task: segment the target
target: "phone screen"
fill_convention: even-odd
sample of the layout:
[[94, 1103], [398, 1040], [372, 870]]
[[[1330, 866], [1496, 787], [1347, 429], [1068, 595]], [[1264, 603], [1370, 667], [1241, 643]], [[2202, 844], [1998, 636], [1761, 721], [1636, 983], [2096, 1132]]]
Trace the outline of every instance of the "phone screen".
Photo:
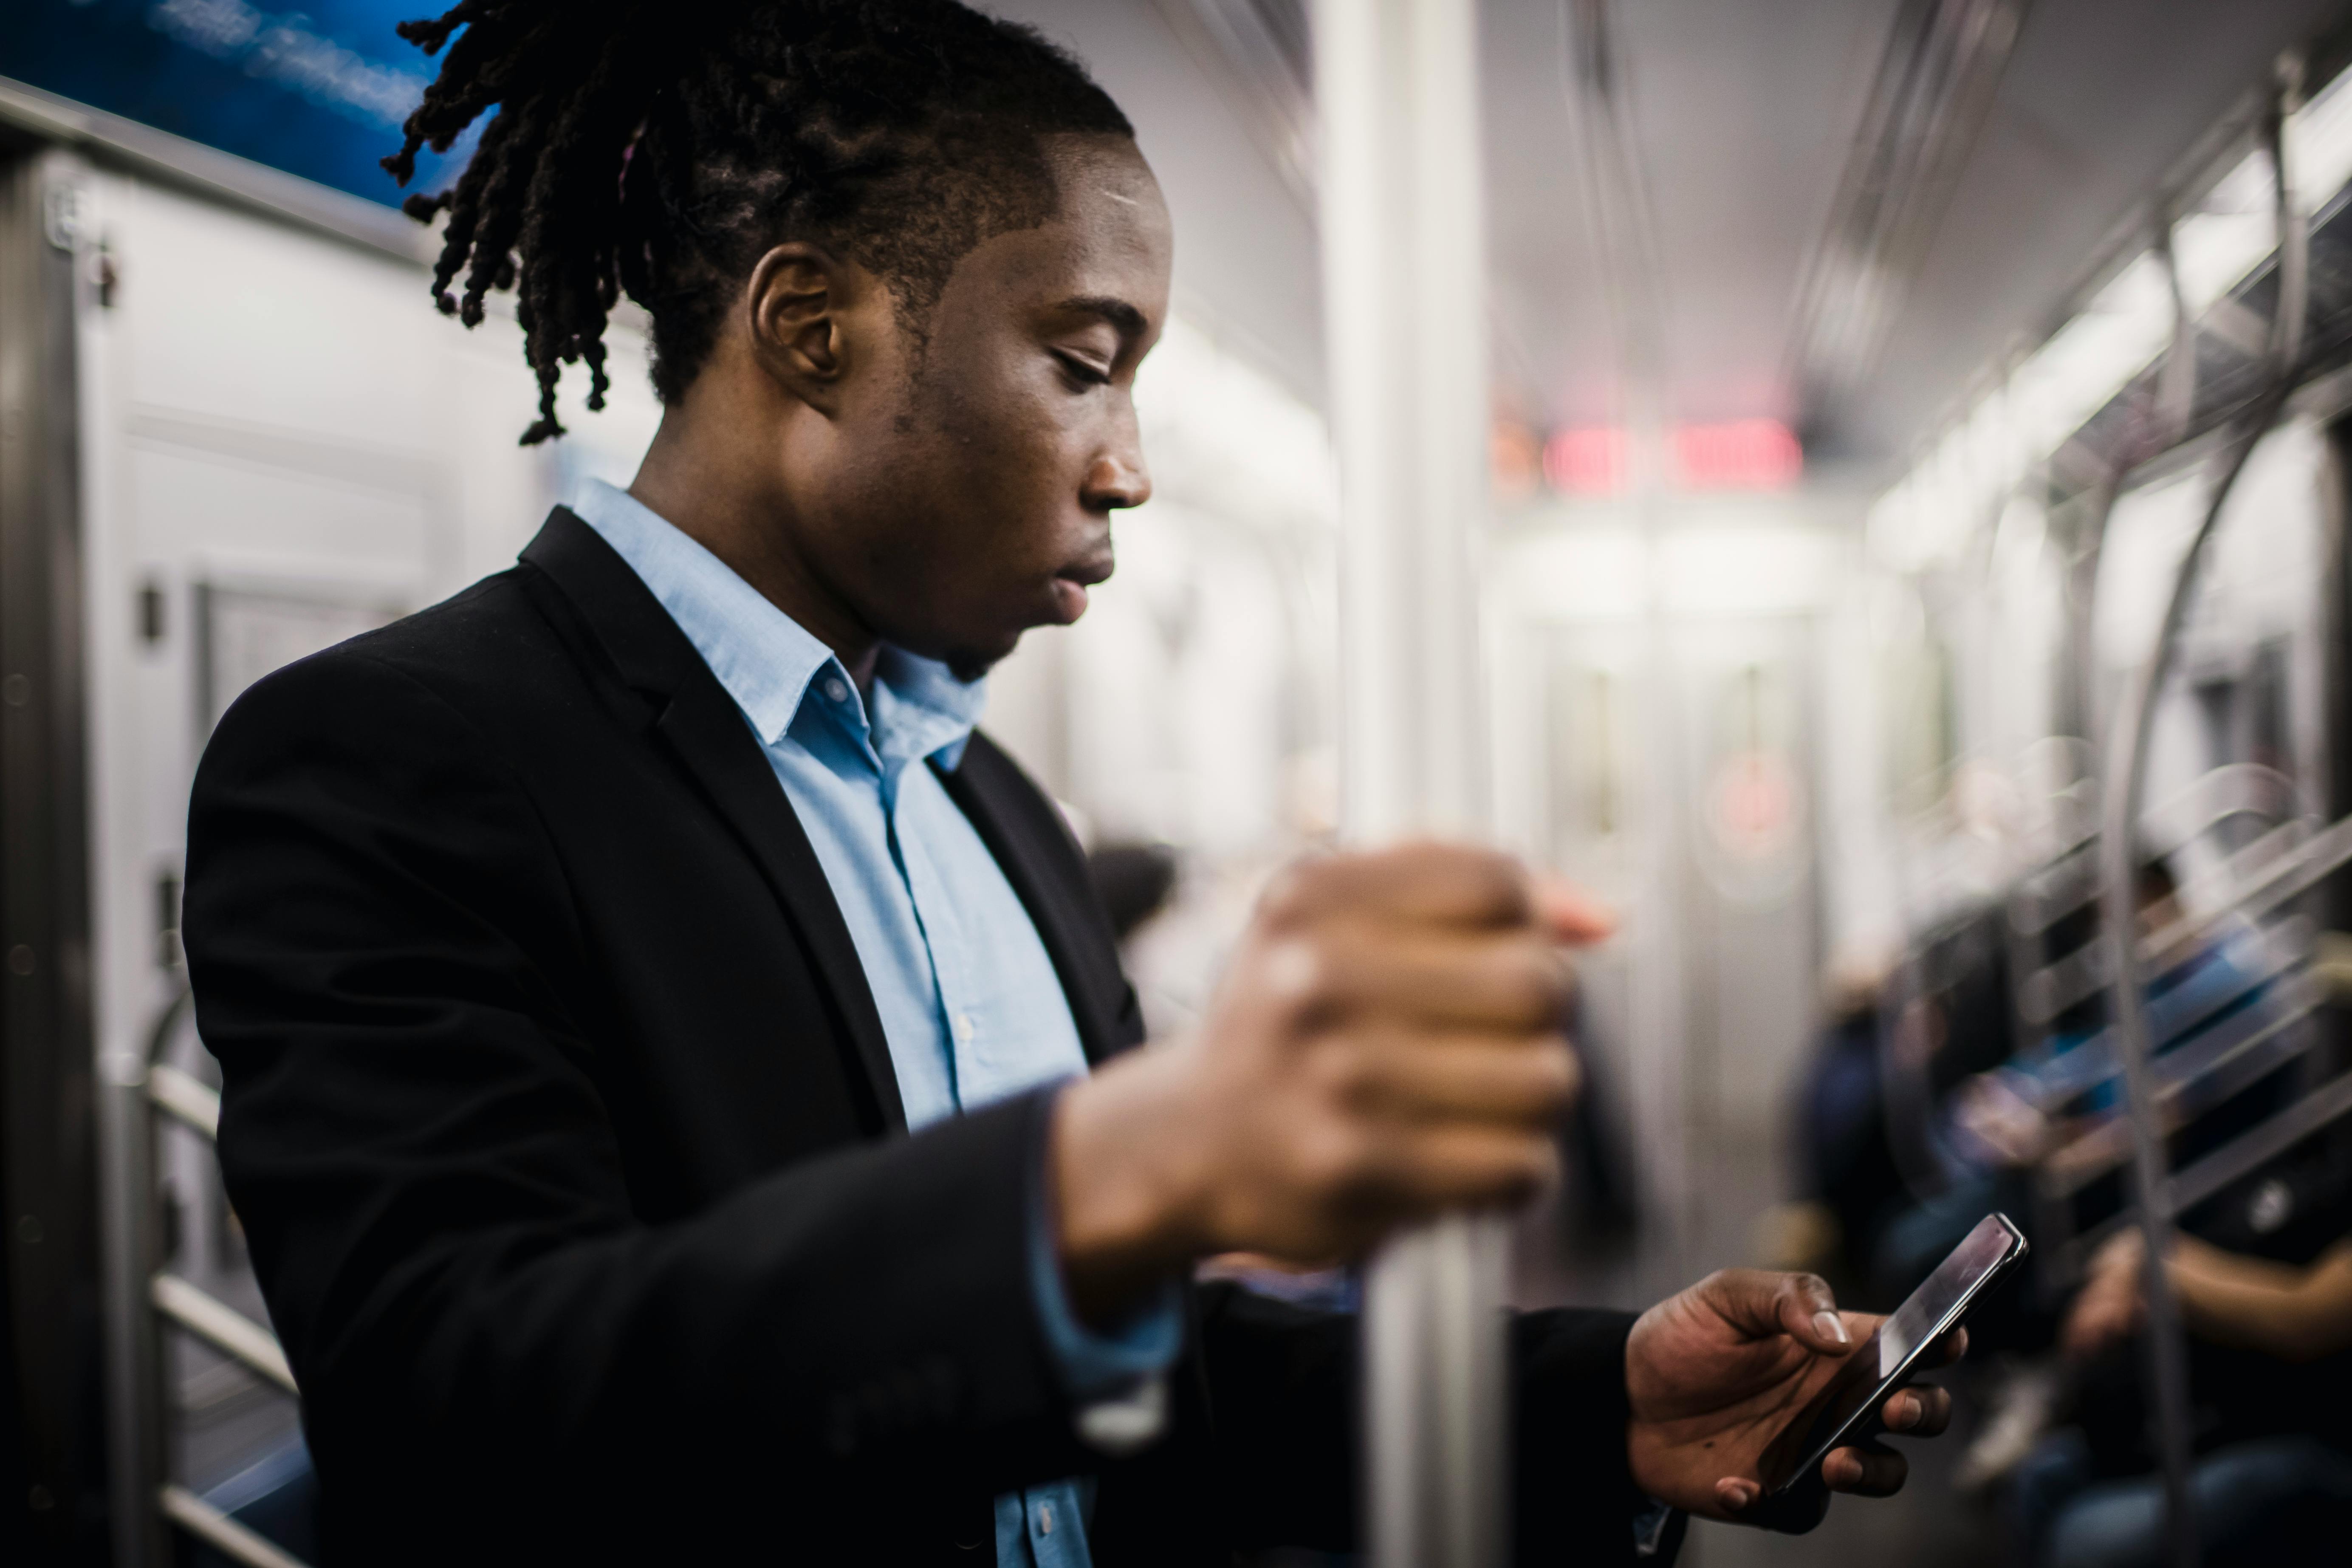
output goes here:
[[1952, 1331], [1968, 1307], [2027, 1249], [2023, 1237], [2005, 1215], [1989, 1215], [1931, 1274], [1789, 1424], [1763, 1454], [1759, 1479], [1769, 1492], [1780, 1490], [1807, 1475], [1907, 1377], [1924, 1352]]

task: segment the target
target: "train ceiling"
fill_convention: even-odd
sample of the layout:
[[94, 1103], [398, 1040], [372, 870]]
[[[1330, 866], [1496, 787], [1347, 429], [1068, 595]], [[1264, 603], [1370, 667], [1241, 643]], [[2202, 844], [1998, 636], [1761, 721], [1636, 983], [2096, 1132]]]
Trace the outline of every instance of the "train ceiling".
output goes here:
[[[2279, 51], [2314, 38], [2347, 9], [2337, 0], [1485, 0], [1497, 381], [1506, 403], [1536, 426], [1613, 424], [1646, 397], [1671, 421], [1780, 418], [1804, 430], [1819, 472], [1884, 477], [2005, 345], [2047, 330], [2105, 249], [2200, 137], [2269, 78]], [[1178, 213], [1180, 292], [1310, 396], [1320, 393], [1310, 169], [1300, 0], [994, 0], [1077, 46], [1133, 114]]]

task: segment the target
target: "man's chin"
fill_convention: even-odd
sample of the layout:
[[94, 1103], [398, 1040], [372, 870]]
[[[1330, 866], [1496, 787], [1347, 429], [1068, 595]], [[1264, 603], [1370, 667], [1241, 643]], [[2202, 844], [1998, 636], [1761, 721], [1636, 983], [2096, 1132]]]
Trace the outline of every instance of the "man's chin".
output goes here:
[[942, 661], [956, 680], [969, 684], [984, 677], [1004, 654], [987, 655], [962, 651], [950, 652]]
[[1014, 632], [996, 646], [989, 647], [968, 646], [950, 647], [939, 656], [940, 661], [958, 680], [969, 683], [983, 677], [997, 664], [1015, 651], [1023, 633]]
[[1070, 578], [1058, 576], [1052, 581], [1049, 591], [1052, 596], [1051, 623], [1061, 625], [1073, 625], [1083, 616], [1089, 604], [1088, 588], [1082, 583]]

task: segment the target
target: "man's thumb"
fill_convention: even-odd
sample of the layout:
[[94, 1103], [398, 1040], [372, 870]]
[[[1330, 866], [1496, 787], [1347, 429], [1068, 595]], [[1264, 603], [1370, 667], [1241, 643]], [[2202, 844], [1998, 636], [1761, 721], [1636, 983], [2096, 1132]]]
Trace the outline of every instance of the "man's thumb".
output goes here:
[[1833, 1294], [1825, 1281], [1812, 1274], [1791, 1274], [1780, 1276], [1776, 1296], [1778, 1326], [1822, 1354], [1842, 1355], [1853, 1348], [1853, 1339], [1835, 1303]]
[[1752, 1311], [1757, 1334], [1783, 1333], [1826, 1356], [1840, 1356], [1853, 1349], [1853, 1341], [1828, 1282], [1819, 1274], [1765, 1274], [1758, 1269], [1738, 1269], [1745, 1292], [1761, 1300], [1761, 1311]]
[[1852, 1338], [1827, 1284], [1818, 1276], [1735, 1268], [1710, 1277], [1701, 1287], [1713, 1310], [1748, 1339], [1761, 1340], [1786, 1333], [1820, 1353], [1839, 1355], [1852, 1349]]

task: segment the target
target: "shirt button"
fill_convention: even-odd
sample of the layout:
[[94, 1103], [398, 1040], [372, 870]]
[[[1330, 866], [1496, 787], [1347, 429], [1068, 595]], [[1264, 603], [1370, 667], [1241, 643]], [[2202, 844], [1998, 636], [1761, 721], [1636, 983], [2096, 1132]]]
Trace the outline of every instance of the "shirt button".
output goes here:
[[968, 1013], [959, 1013], [953, 1017], [952, 1026], [954, 1034], [960, 1041], [969, 1043], [972, 1037], [974, 1031], [972, 1021]]
[[1040, 1502], [1038, 1509], [1038, 1528], [1040, 1535], [1050, 1536], [1054, 1528], [1054, 1513], [1051, 1502]]
[[832, 678], [825, 682], [824, 692], [833, 700], [839, 702], [845, 701], [849, 695], [849, 689], [846, 683], [837, 678]]

